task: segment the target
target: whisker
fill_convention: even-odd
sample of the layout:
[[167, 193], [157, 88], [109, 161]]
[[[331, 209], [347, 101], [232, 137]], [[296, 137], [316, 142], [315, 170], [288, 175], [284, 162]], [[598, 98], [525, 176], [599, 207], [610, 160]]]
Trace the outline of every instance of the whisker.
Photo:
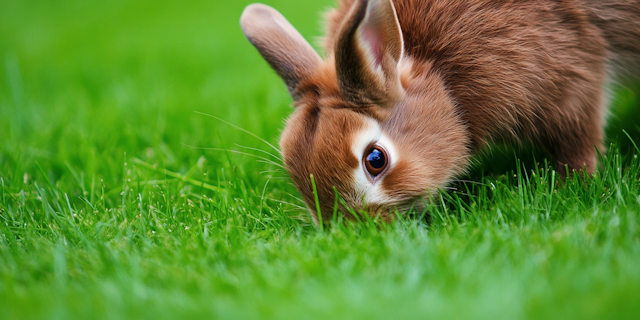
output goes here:
[[296, 204], [285, 201], [280, 200], [272, 198], [266, 198], [264, 199], [274, 201], [276, 202], [293, 206], [300, 209], [306, 210], [306, 208]]
[[[267, 164], [271, 164], [279, 167], [284, 169], [285, 167], [281, 164], [279, 164], [270, 160], [257, 160], [257, 162], [265, 163]], [[264, 159], [263, 157], [262, 159]]]
[[201, 147], [191, 146], [183, 143], [183, 145], [192, 148], [200, 150], [217, 151], [222, 151], [234, 153], [248, 156], [252, 157], [263, 160], [257, 162], [261, 162], [271, 164], [279, 167], [283, 169], [285, 169], [284, 165], [277, 163], [270, 159], [261, 156], [240, 151], [220, 148], [211, 148]]
[[271, 153], [261, 149], [244, 146], [240, 145], [241, 144], [236, 144], [238, 147], [246, 149], [260, 152], [268, 155], [273, 157], [278, 160], [281, 160], [281, 158]]
[[231, 123], [215, 116], [205, 113], [197, 111], [193, 111], [197, 114], [198, 114], [213, 118], [228, 125], [233, 127], [238, 130], [239, 130], [257, 139], [266, 144], [275, 150], [279, 154], [281, 154], [281, 151], [273, 145], [264, 139], [253, 133], [245, 129]]
[[290, 193], [287, 192], [288, 195], [302, 203], [305, 203], [303, 200], [295, 196]]

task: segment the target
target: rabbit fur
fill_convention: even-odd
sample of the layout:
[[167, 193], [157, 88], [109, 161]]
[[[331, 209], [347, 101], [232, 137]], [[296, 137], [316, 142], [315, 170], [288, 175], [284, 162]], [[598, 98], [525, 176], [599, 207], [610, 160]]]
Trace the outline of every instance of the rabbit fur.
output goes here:
[[[545, 147], [555, 159], [559, 170], [595, 172], [597, 164], [597, 150], [603, 150], [603, 126], [606, 113], [605, 88], [609, 80], [638, 75], [640, 58], [640, 1], [620, 0], [342, 0], [327, 15], [323, 44], [326, 55], [322, 58], [283, 16], [273, 8], [260, 4], [248, 5], [241, 18], [241, 26], [246, 36], [283, 80], [293, 98], [294, 112], [287, 122], [280, 143], [285, 166], [308, 206], [316, 223], [329, 220], [337, 203], [343, 213], [345, 204], [360, 214], [365, 213], [390, 221], [396, 212], [423, 205], [429, 197], [465, 171], [473, 155], [487, 146], [490, 141], [529, 142]], [[380, 176], [371, 176], [365, 167], [364, 160], [372, 146], [383, 147], [389, 162]], [[315, 200], [311, 176], [313, 175], [319, 202]], [[337, 193], [345, 201], [337, 202]]]

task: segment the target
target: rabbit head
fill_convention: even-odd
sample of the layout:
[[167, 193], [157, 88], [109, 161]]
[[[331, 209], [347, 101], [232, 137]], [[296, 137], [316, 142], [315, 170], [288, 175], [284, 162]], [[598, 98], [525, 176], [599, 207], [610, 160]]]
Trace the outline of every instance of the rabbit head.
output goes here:
[[[429, 65], [405, 54], [402, 32], [392, 0], [360, 0], [355, 2], [346, 18], [339, 27], [333, 46], [325, 59], [321, 58], [309, 44], [281, 14], [266, 5], [254, 4], [247, 7], [241, 18], [242, 29], [249, 40], [284, 81], [294, 101], [295, 112], [288, 121], [281, 139], [281, 147], [284, 163], [295, 185], [303, 196], [315, 221], [327, 221], [337, 207], [344, 213], [344, 204], [360, 214], [365, 213], [390, 221], [395, 213], [423, 205], [428, 198], [464, 171], [469, 159], [469, 141], [467, 130], [441, 80], [435, 76], [429, 76]], [[315, 200], [314, 187], [317, 191], [318, 201]], [[338, 194], [344, 201], [337, 201]]]

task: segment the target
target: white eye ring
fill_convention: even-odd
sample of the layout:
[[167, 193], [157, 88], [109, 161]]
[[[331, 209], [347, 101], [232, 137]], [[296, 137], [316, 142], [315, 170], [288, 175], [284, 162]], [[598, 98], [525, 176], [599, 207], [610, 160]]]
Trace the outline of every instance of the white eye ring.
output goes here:
[[[355, 192], [363, 197], [366, 203], [386, 203], [394, 200], [388, 195], [380, 181], [386, 178], [400, 158], [391, 139], [383, 133], [380, 124], [373, 119], [367, 118], [361, 129], [352, 137], [351, 144], [351, 150], [354, 157], [359, 160], [359, 164], [358, 168], [354, 168], [352, 184]], [[383, 148], [386, 153], [388, 163], [386, 169], [374, 178], [371, 175], [367, 170], [364, 157], [366, 152], [370, 150], [373, 145]]]

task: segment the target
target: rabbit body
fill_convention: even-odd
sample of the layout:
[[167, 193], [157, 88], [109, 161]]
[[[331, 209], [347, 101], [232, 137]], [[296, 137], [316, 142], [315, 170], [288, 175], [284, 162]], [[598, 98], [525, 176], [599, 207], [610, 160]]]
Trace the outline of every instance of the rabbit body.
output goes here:
[[[485, 147], [489, 141], [531, 142], [544, 146], [554, 157], [559, 167], [592, 172], [596, 169], [597, 149], [602, 150], [603, 127], [606, 110], [604, 89], [614, 70], [625, 70], [627, 76], [635, 74], [640, 60], [640, 1], [618, 0], [527, 0], [511, 1], [489, 0], [342, 0], [327, 16], [326, 35], [323, 41], [326, 56], [323, 60], [278, 12], [264, 5], [249, 5], [240, 21], [248, 38], [284, 80], [294, 100], [295, 112], [288, 121], [281, 140], [283, 159], [296, 187], [300, 190], [316, 222], [327, 221], [336, 205], [362, 209], [388, 220], [396, 209], [402, 211], [417, 205], [465, 171], [473, 154]], [[318, 198], [316, 202], [310, 175], [313, 175]], [[345, 202], [336, 201], [337, 193]]]

